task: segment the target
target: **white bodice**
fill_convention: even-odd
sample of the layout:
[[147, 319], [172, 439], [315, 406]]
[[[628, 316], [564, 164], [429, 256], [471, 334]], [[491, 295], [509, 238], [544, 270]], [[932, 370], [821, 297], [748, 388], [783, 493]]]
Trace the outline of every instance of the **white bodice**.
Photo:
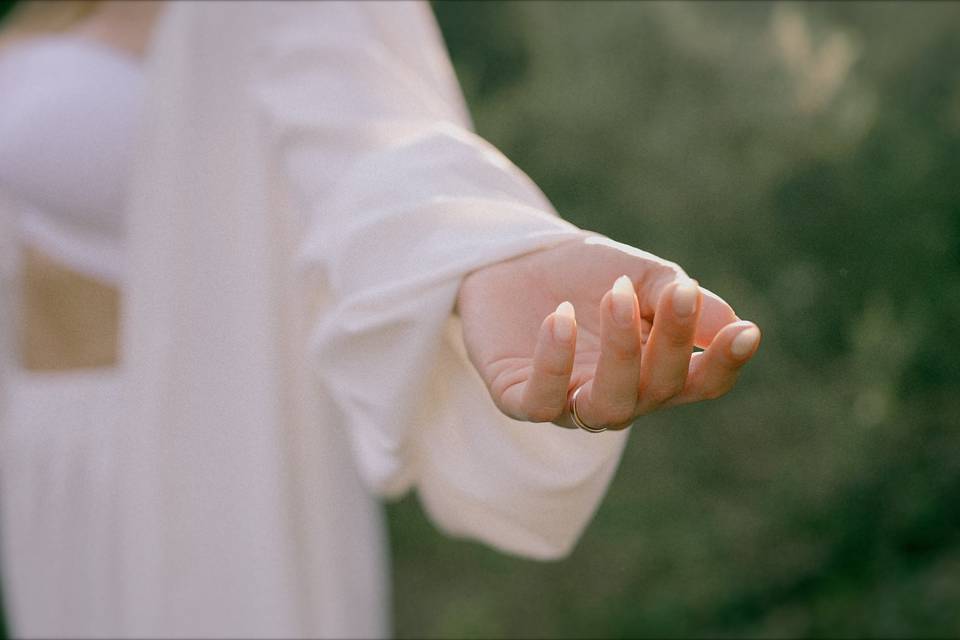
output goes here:
[[0, 52], [0, 189], [16, 202], [18, 233], [28, 242], [80, 272], [112, 282], [121, 281], [125, 194], [141, 108], [143, 76], [138, 60], [83, 37], [58, 35], [31, 39]]

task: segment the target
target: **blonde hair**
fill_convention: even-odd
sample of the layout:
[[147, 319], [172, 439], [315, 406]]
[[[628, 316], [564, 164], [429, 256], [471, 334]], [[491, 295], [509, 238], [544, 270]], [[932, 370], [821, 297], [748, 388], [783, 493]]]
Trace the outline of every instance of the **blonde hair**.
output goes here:
[[29, 0], [15, 6], [0, 30], [0, 48], [19, 40], [33, 36], [64, 31], [93, 13], [102, 0]]

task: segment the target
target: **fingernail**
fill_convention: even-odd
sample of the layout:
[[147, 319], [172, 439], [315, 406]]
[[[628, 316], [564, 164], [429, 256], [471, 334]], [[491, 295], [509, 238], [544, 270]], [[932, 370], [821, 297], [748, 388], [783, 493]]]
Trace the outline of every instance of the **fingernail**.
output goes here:
[[557, 308], [554, 314], [553, 325], [553, 334], [555, 339], [562, 342], [569, 342], [573, 337], [575, 330], [575, 313], [573, 305], [567, 301], [563, 301]]
[[624, 326], [629, 326], [633, 324], [635, 311], [635, 293], [632, 282], [628, 276], [624, 275], [616, 280], [612, 288], [612, 312], [615, 320], [620, 324]]
[[688, 317], [694, 313], [696, 306], [698, 286], [693, 280], [687, 280], [676, 287], [673, 294], [673, 309], [675, 314], [680, 317]]
[[730, 350], [734, 357], [743, 358], [755, 348], [760, 338], [760, 331], [755, 327], [750, 327], [739, 333], [733, 340], [730, 347]]

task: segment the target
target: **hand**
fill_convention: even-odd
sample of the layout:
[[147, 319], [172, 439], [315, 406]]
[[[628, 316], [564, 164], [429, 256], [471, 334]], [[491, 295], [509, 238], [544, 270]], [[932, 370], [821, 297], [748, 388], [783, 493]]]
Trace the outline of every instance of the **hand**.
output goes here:
[[[570, 397], [577, 388], [583, 387], [577, 399], [578, 416], [590, 427], [625, 428], [640, 416], [665, 407], [720, 397], [734, 387], [740, 368], [755, 354], [761, 335], [755, 324], [740, 320], [728, 304], [690, 279], [679, 266], [647, 253], [599, 236], [588, 236], [478, 270], [468, 275], [461, 286], [458, 303], [467, 350], [499, 410], [514, 419], [573, 426], [569, 413]], [[705, 349], [694, 354], [694, 345]]]

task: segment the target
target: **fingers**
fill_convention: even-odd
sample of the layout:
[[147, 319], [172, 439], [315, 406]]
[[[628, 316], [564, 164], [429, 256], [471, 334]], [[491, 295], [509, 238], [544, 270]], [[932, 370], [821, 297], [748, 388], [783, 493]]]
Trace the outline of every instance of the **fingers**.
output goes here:
[[611, 291], [607, 292], [601, 302], [601, 328], [600, 353], [593, 379], [578, 399], [578, 413], [587, 424], [614, 428], [627, 426], [634, 419], [637, 400], [637, 391], [640, 379], [642, 342], [639, 318], [639, 305], [633, 285], [628, 276], [621, 276], [615, 283]]
[[695, 337], [695, 345], [702, 348], [707, 348], [721, 329], [739, 320], [731, 306], [716, 294], [706, 289], [701, 286], [702, 300], [701, 311]]
[[724, 395], [734, 387], [741, 369], [758, 350], [761, 334], [757, 326], [747, 321], [738, 321], [723, 328], [704, 352], [696, 354], [691, 363], [687, 386], [680, 395], [671, 400], [671, 405], [714, 399]]
[[[583, 389], [578, 402], [578, 414], [589, 425], [612, 429], [625, 428], [638, 416], [663, 408], [722, 396], [735, 385], [740, 369], [757, 351], [761, 331], [752, 323], [738, 320], [716, 327], [722, 321], [735, 316], [731, 308], [717, 296], [700, 288], [694, 280], [682, 278], [662, 286], [651, 324], [641, 316], [641, 305], [630, 277], [621, 276], [601, 300], [599, 353], [594, 373]], [[517, 370], [517, 378], [504, 390], [498, 403], [509, 416], [533, 422], [568, 422], [567, 407], [577, 343], [577, 325], [572, 304], [564, 302], [541, 323], [531, 365]], [[712, 339], [704, 352], [691, 355], [694, 344], [708, 334]]]
[[640, 377], [638, 413], [643, 414], [651, 412], [681, 393], [685, 387], [701, 305], [702, 297], [699, 287], [695, 281], [687, 279], [671, 283], [663, 288], [657, 307], [650, 335], [645, 348]]
[[[566, 410], [568, 392], [574, 360], [577, 332], [574, 308], [569, 302], [562, 302], [557, 310], [546, 318], [541, 326], [534, 354], [531, 373], [526, 382], [515, 391], [508, 389], [503, 400], [508, 404], [515, 402], [518, 406], [516, 413], [523, 419], [533, 422], [547, 422], [557, 420]], [[519, 398], [510, 398], [511, 393], [519, 394]]]
[[[706, 348], [721, 329], [731, 323], [735, 322], [740, 319], [729, 304], [719, 296], [711, 291], [701, 287], [702, 300], [699, 320], [696, 329], [694, 344], [699, 347]], [[661, 268], [644, 289], [640, 300], [642, 316], [654, 316], [668, 288], [676, 283], [687, 282], [690, 278], [678, 267], [672, 264], [672, 268]]]

